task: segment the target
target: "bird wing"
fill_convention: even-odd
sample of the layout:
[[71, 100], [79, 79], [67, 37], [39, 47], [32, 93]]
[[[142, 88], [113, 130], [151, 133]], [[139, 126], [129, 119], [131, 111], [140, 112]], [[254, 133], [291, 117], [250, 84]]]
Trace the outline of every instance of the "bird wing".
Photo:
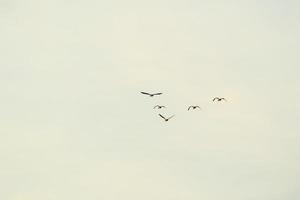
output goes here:
[[145, 92], [141, 92], [141, 93], [146, 95], [150, 95], [150, 94]]
[[159, 116], [166, 120], [166, 119], [163, 115], [159, 114]]
[[199, 106], [197, 106], [195, 107], [201, 109], [201, 107]]
[[221, 100], [223, 100], [228, 101], [224, 98], [221, 98]]
[[216, 99], [220, 99], [217, 97], [216, 97], [212, 100], [215, 101]]
[[172, 116], [167, 119], [169, 120], [175, 116], [176, 115], [172, 115]]
[[189, 106], [188, 109], [189, 111], [192, 106]]
[[163, 93], [155, 93], [152, 95], [161, 95]]
[[159, 107], [159, 105], [157, 105], [152, 109], [156, 109], [154, 108]]

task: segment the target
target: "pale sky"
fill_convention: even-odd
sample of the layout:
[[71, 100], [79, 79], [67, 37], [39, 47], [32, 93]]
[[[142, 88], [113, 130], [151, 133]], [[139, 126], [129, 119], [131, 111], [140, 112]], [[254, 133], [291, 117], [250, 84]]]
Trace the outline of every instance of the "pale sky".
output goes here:
[[[300, 70], [300, 0], [206, 0], [114, 0], [110, 1], [92, 0], [0, 0], [0, 199], [9, 200], [192, 200], [300, 200], [300, 82], [299, 78]], [[152, 109], [157, 103], [169, 107], [161, 112], [167, 115], [177, 115], [167, 123], [158, 117], [159, 111]], [[141, 95], [139, 91], [163, 92], [163, 96], [152, 98]], [[187, 106], [195, 103], [202, 107], [202, 111], [186, 112]], [[213, 96], [224, 96], [229, 100], [225, 103], [211, 103]]]

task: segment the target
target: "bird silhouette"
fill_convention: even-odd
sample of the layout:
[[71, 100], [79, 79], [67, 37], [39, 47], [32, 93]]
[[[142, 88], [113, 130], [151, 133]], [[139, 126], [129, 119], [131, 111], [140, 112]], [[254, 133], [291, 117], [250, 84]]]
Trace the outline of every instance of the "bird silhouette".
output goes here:
[[152, 109], [159, 108], [157, 109], [166, 108], [165, 106], [157, 105]]
[[193, 109], [193, 110], [197, 108], [202, 109], [198, 106], [190, 106], [189, 105], [188, 110]]
[[213, 101], [217, 100], [218, 101], [223, 101], [221, 100], [228, 101], [226, 99], [222, 97], [223, 98], [217, 97], [216, 96], [213, 100]]
[[141, 92], [141, 93], [149, 96], [152, 97], [156, 95], [161, 95], [163, 93], [153, 93]]
[[167, 118], [160, 114], [158, 115], [165, 120], [165, 122], [169, 121], [169, 120], [175, 116], [175, 115], [170, 116], [172, 117]]

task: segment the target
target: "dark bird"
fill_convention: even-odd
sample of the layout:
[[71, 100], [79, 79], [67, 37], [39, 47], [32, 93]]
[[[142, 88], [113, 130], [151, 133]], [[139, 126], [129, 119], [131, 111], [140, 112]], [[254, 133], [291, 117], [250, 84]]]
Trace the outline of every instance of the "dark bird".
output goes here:
[[160, 113], [159, 116], [165, 120], [165, 122], [169, 121], [169, 120], [175, 116], [175, 115], [170, 116], [172, 117], [166, 118], [162, 115]]
[[190, 106], [189, 105], [188, 110], [193, 109], [193, 110], [197, 108], [202, 109], [198, 106]]
[[156, 95], [161, 95], [163, 93], [153, 93], [141, 92], [141, 93], [149, 96], [152, 97]]
[[166, 108], [165, 106], [157, 105], [152, 109], [159, 108], [157, 109]]
[[223, 100], [228, 101], [226, 99], [222, 97], [223, 98], [216, 97], [212, 100], [214, 101], [217, 100], [218, 101], [222, 101]]

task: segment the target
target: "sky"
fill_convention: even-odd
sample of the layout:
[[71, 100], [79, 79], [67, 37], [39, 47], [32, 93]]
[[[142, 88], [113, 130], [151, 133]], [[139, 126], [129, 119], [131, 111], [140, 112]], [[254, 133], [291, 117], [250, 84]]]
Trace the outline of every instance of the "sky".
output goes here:
[[[208, 1], [200, 0], [114, 0], [110, 1], [88, 0], [0, 0], [0, 189], [0, 199], [11, 200], [97, 200], [101, 199], [110, 200], [242, 200], [296, 200], [300, 198], [300, 104], [300, 75], [300, 2], [296, 0], [212, 0]], [[161, 96], [152, 98], [142, 95], [139, 91], [162, 92]], [[226, 97], [228, 102], [215, 103], [211, 101], [214, 96]], [[159, 113], [169, 116], [176, 115], [167, 123], [158, 117]], [[187, 112], [188, 105], [200, 105], [202, 110]], [[155, 104], [167, 105], [165, 110], [153, 110]]]

